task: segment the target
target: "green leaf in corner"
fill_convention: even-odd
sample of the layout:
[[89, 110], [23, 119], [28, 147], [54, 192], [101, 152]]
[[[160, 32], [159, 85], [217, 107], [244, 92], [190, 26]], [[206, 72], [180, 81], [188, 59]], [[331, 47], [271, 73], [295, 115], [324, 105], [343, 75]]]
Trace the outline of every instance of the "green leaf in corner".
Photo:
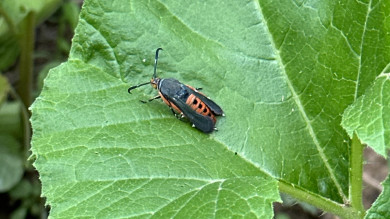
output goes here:
[[390, 206], [390, 201], [389, 203], [390, 197], [390, 178], [387, 178], [382, 184], [384, 189], [380, 195], [368, 211], [366, 216], [365, 219], [385, 219], [390, 218], [390, 210], [389, 212]]
[[385, 73], [378, 76], [371, 87], [364, 94], [356, 100], [356, 102], [346, 109], [343, 116], [342, 125], [351, 137], [355, 131], [361, 141], [374, 149], [379, 154], [387, 158], [386, 150], [390, 149], [390, 81], [390, 73], [385, 74]]

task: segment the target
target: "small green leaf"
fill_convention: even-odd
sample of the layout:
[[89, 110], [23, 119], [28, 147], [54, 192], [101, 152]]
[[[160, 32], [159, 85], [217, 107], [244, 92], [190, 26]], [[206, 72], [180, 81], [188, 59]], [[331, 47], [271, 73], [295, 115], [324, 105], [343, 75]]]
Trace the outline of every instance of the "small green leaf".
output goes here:
[[346, 109], [343, 116], [342, 124], [351, 138], [355, 131], [361, 141], [374, 149], [379, 154], [385, 157], [387, 157], [386, 149], [390, 149], [390, 81], [389, 79], [390, 74], [382, 74], [376, 79], [371, 87], [367, 90], [365, 94], [358, 98], [355, 103]]
[[369, 219], [385, 219], [390, 218], [390, 201], [389, 203], [390, 197], [390, 178], [387, 178], [382, 184], [384, 189], [381, 194], [368, 211], [366, 217], [364, 218]]

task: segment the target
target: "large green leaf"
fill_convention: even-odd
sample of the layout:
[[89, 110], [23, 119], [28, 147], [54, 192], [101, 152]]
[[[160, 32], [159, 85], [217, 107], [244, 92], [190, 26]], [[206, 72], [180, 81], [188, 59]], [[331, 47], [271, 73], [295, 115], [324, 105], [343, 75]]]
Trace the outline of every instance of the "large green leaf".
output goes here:
[[[291, 190], [305, 191], [339, 203], [348, 202], [348, 155], [350, 140], [340, 124], [343, 110], [358, 97], [389, 62], [388, 41], [378, 29], [383, 29], [384, 17], [383, 1], [375, 4], [350, 1], [287, 2], [257, 1], [107, 1], [85, 1], [73, 43], [69, 61], [50, 72], [40, 96], [32, 107], [33, 153], [36, 157], [35, 166], [40, 172], [44, 195], [52, 207], [51, 215], [56, 217], [91, 216], [121, 217], [142, 216], [191, 216], [195, 218], [218, 216], [241, 216], [272, 217], [271, 202], [279, 200], [275, 182], [269, 175], [291, 186]], [[218, 119], [218, 132], [207, 135], [176, 119], [162, 102], [155, 101], [145, 105], [137, 100], [152, 98], [158, 93], [149, 87], [140, 88], [131, 95], [126, 92], [129, 86], [148, 81], [152, 75], [154, 52], [157, 47], [165, 48], [160, 55], [158, 75], [162, 77], [173, 77], [195, 87], [200, 87], [225, 110], [226, 117]]]

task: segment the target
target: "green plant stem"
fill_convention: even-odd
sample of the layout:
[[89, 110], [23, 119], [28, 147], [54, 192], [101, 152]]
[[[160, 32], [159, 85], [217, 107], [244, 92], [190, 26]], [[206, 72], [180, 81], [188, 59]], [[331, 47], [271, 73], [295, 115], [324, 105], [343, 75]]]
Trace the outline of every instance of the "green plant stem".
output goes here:
[[362, 184], [363, 162], [363, 147], [359, 139], [356, 134], [354, 134], [352, 140], [350, 160], [350, 175], [349, 184], [350, 184], [349, 189], [351, 204], [350, 202], [351, 207], [352, 207], [357, 210], [363, 214], [365, 213], [365, 210], [362, 203]]
[[346, 205], [335, 202], [318, 195], [301, 189], [283, 181], [279, 181], [279, 191], [288, 194], [301, 201], [308, 203], [321, 209], [325, 211], [333, 213], [345, 219], [359, 219], [365, 217], [359, 211], [351, 207], [346, 206]]
[[33, 66], [33, 52], [35, 36], [34, 34], [35, 22], [35, 12], [31, 11], [28, 14], [21, 23], [21, 27], [19, 33], [19, 41], [21, 50], [19, 67], [20, 71], [20, 79], [17, 91], [26, 109], [31, 105], [32, 80]]

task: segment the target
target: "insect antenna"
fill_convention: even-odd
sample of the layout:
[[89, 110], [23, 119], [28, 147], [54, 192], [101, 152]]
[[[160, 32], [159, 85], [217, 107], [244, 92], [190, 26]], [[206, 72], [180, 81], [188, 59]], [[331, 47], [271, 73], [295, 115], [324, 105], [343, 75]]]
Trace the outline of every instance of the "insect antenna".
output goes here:
[[164, 50], [162, 48], [158, 48], [156, 51], [155, 59], [154, 70], [153, 79], [156, 78], [156, 71], [157, 67], [158, 55], [160, 50]]
[[[156, 71], [157, 67], [158, 55], [159, 51], [163, 49], [162, 48], [158, 48], [156, 51], [155, 60], [154, 67], [154, 71], [153, 78], [151, 79], [155, 79], [156, 77]], [[148, 82], [144, 83], [130, 87], [128, 90], [128, 93], [131, 93], [131, 89], [132, 90], [139, 87], [146, 85], [151, 83], [152, 82]]]
[[128, 93], [131, 93], [131, 89], [132, 90], [136, 88], [149, 84], [151, 83], [149, 82], [145, 82], [147, 83], [144, 83], [130, 87], [128, 90]]

